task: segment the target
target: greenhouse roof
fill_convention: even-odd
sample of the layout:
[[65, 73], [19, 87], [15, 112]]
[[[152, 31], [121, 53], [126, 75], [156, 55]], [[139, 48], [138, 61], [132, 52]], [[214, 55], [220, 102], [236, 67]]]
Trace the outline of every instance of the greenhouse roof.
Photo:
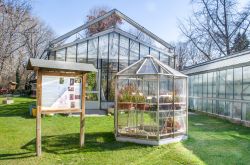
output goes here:
[[[105, 14], [87, 22], [84, 24], [74, 29], [63, 35], [56, 38], [50, 42], [51, 46], [51, 48], [55, 48], [62, 45], [67, 44], [66, 42], [73, 42], [79, 39], [83, 39], [89, 37], [86, 32], [87, 32], [88, 28], [103, 20], [108, 19], [114, 16], [116, 16], [120, 18], [124, 24], [124, 26], [128, 28], [127, 29], [125, 28], [128, 32], [134, 35], [131, 31], [132, 29], [136, 30], [136, 35], [137, 39], [144, 41], [139, 37], [142, 36], [146, 36], [150, 38], [150, 42], [155, 41], [156, 45], [153, 45], [159, 47], [160, 45], [164, 47], [161, 48], [166, 50], [173, 51], [174, 47], [170, 44], [165, 41], [136, 22], [121, 12], [116, 9], [113, 9]], [[151, 45], [153, 44], [151, 43], [147, 43]]]
[[92, 65], [94, 64], [79, 63], [71, 62], [57, 61], [51, 60], [47, 60], [31, 58], [30, 57], [27, 67], [28, 70], [33, 70], [35, 67], [45, 69], [65, 70], [72, 71], [89, 72], [97, 72], [96, 68]]
[[163, 63], [154, 57], [150, 55], [145, 56], [145, 57], [131, 65], [117, 73], [118, 77], [120, 75], [130, 76], [128, 75], [153, 75], [160, 74], [172, 76], [179, 77], [187, 77], [187, 76], [178, 71]]
[[204, 63], [199, 64], [189, 67], [185, 68], [182, 72], [186, 74], [191, 74], [210, 71], [216, 70], [233, 67], [242, 66], [250, 63], [250, 50], [246, 50], [229, 56], [227, 56], [209, 61]]

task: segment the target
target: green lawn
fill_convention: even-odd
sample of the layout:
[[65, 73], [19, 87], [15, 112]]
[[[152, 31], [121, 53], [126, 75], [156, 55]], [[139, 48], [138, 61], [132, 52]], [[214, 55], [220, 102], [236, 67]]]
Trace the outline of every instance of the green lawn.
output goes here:
[[103, 117], [88, 117], [86, 120], [86, 142], [84, 148], [79, 148], [79, 117], [66, 117], [60, 116], [48, 117], [42, 118], [42, 157], [39, 158], [35, 156], [35, 119], [28, 116], [28, 105], [35, 101], [27, 98], [15, 98], [15, 105], [0, 105], [0, 164], [80, 164], [117, 164], [144, 164], [209, 164], [213, 165], [226, 164], [249, 164], [250, 160], [250, 128], [247, 128], [229, 123], [230, 122], [212, 118], [202, 115], [189, 115], [189, 139], [184, 142], [160, 146], [147, 146], [130, 143], [126, 143], [116, 142], [113, 133], [113, 117], [109, 116]]

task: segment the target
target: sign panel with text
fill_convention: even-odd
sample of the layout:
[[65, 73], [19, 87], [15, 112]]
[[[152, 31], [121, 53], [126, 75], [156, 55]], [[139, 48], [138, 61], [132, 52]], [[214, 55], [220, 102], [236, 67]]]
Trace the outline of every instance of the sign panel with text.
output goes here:
[[82, 91], [81, 87], [82, 87], [81, 83], [81, 78], [79, 77], [72, 77], [52, 76], [44, 76], [46, 75], [42, 76], [42, 110], [67, 109], [81, 109], [81, 95], [82, 95], [81, 91]]

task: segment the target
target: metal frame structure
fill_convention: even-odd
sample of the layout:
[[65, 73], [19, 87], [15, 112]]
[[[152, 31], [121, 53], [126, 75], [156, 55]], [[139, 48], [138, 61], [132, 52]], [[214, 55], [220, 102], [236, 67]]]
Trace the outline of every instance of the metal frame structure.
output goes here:
[[[188, 83], [187, 76], [181, 73], [162, 63], [153, 56], [148, 55], [142, 59], [133, 64], [117, 73], [116, 77], [115, 104], [115, 134], [117, 141], [125, 141], [151, 145], [158, 145], [165, 144], [178, 141], [183, 140], [187, 138], [188, 126], [188, 112], [187, 108], [188, 104], [187, 102], [188, 90], [187, 92]], [[123, 94], [120, 90], [129, 85], [135, 80], [137, 84], [139, 79], [140, 81], [138, 89], [142, 89], [141, 91], [145, 97], [148, 96], [143, 89], [145, 82], [147, 85], [147, 81], [153, 81], [157, 87], [156, 96], [152, 96], [157, 98], [155, 103], [147, 102], [141, 104], [147, 104], [150, 106], [156, 106], [155, 110], [146, 109], [142, 109], [138, 108], [138, 104], [136, 97], [134, 102], [122, 101], [118, 98]], [[166, 81], [171, 81], [172, 87], [169, 87], [169, 89], [172, 93], [172, 100], [170, 103], [166, 102], [160, 102], [160, 96], [162, 100], [164, 95], [160, 94], [160, 90], [166, 90], [163, 86], [160, 87], [160, 83], [162, 78]], [[179, 120], [185, 120], [182, 126], [186, 130], [183, 132], [176, 132], [175, 124], [181, 121]], [[152, 114], [151, 115], [150, 119], [156, 122], [152, 125], [144, 125], [143, 120], [144, 122], [144, 116], [148, 117], [148, 113]], [[150, 67], [152, 72], [145, 71], [144, 73], [139, 72], [142, 68], [147, 66], [147, 61], [153, 62]], [[182, 84], [177, 87], [174, 80], [181, 80]], [[181, 89], [185, 94], [185, 96], [181, 96], [180, 93], [174, 93]], [[129, 108], [124, 108], [123, 104], [130, 104], [134, 106]], [[167, 126], [168, 120], [171, 119], [171, 126]], [[144, 126], [150, 128], [153, 132], [144, 129]], [[171, 127], [171, 132], [166, 133], [166, 130]], [[124, 120], [127, 120], [127, 124], [128, 125], [124, 126]], [[132, 96], [137, 93], [132, 91], [131, 96]], [[179, 97], [179, 102], [177, 103], [176, 97]], [[176, 112], [180, 114], [180, 116], [175, 116]], [[165, 82], [165, 85], [170, 85], [169, 83]], [[174, 108], [178, 105], [180, 109]], [[129, 124], [132, 119], [132, 126]], [[167, 72], [169, 74], [164, 74], [163, 72]], [[178, 118], [176, 122], [174, 118]], [[152, 91], [154, 89], [148, 89]], [[139, 123], [138, 120], [142, 120]]]
[[[189, 75], [189, 80], [190, 84], [189, 89], [189, 104], [190, 102], [189, 108], [203, 112], [215, 116], [229, 120], [229, 121], [239, 123], [244, 125], [250, 127], [250, 98], [245, 97], [250, 95], [250, 80], [249, 76], [250, 70], [250, 50], [245, 50], [247, 51], [240, 52], [230, 56], [220, 58], [204, 63], [193, 66], [187, 68], [182, 72]], [[200, 87], [200, 94], [197, 93], [197, 86]]]
[[96, 23], [114, 14], [118, 15], [118, 16], [132, 25], [149, 36], [157, 41], [166, 47], [170, 49], [174, 49], [174, 47], [157, 36], [139, 24], [127, 16], [116, 9], [114, 9], [110, 11], [102, 16], [99, 17], [93, 20], [88, 22], [85, 24], [80, 26], [75, 29], [74, 29], [67, 33], [57, 38], [52, 41], [51, 40], [51, 44], [55, 44], [62, 41], [79, 32]]
[[[149, 44], [141, 40], [137, 39], [137, 37], [129, 33], [118, 28], [116, 28], [114, 27], [95, 34], [89, 37], [77, 40], [60, 46], [52, 48], [51, 49], [50, 51], [55, 51], [72, 46], [76, 45], [95, 38], [114, 32], [118, 34], [129, 38], [141, 44], [154, 49], [160, 52], [161, 53], [167, 54], [168, 56], [172, 57], [174, 56], [173, 53], [165, 52], [167, 51], [163, 50], [162, 49], [155, 46]], [[149, 51], [150, 53], [150, 50]]]
[[[111, 71], [105, 67], [112, 65], [116, 67], [114, 72], [118, 72], [125, 67], [131, 64], [140, 59], [144, 56], [146, 51], [149, 53], [153, 53], [159, 60], [163, 61], [174, 68], [175, 62], [174, 47], [164, 41], [122, 13], [115, 9], [97, 18], [57, 38], [51, 42], [48, 55], [50, 60], [74, 60], [74, 62], [84, 62], [91, 63], [93, 62], [98, 70], [98, 74], [100, 78], [97, 84], [97, 91], [87, 91], [88, 94], [95, 94], [99, 91], [98, 98], [98, 103], [99, 107], [94, 107], [91, 105], [97, 105], [97, 101], [87, 101], [87, 108], [92, 109], [105, 109], [112, 105], [114, 100], [104, 97], [110, 95], [110, 84], [109, 80], [113, 74], [110, 75]], [[165, 49], [159, 47], [148, 43], [140, 39], [136, 36], [118, 28], [119, 27], [112, 27], [110, 28], [87, 37], [75, 40], [69, 43], [63, 43], [72, 36], [77, 34], [85, 30], [90, 26], [100, 21], [115, 14], [128, 23], [140, 31], [139, 35], [143, 33], [147, 35], [153, 39], [160, 44], [162, 44]], [[101, 50], [103, 46], [100, 42], [101, 38], [107, 35], [108, 40], [107, 47], [107, 56], [103, 59]], [[111, 48], [112, 44], [118, 44], [114, 46], [118, 46], [117, 59], [111, 57], [112, 52]], [[128, 42], [128, 45], [126, 57], [124, 55], [122, 49], [125, 49], [124, 44], [121, 40], [125, 38]], [[83, 55], [78, 50], [82, 49], [81, 44], [86, 44], [86, 53], [82, 56], [79, 54]], [[118, 43], [115, 43], [109, 39], [113, 35], [118, 35]], [[93, 50], [93, 47], [96, 52], [95, 57], [88, 52]], [[70, 54], [70, 48], [76, 49], [74, 55]], [[64, 53], [60, 59], [56, 58], [59, 56], [60, 52]], [[94, 41], [97, 47], [91, 46]], [[102, 79], [104, 78], [108, 79], [105, 81]]]

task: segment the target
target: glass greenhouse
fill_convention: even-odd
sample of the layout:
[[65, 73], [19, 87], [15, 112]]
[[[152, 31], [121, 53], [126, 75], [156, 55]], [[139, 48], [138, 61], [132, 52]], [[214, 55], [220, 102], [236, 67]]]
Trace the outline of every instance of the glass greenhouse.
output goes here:
[[196, 110], [207, 113], [227, 119], [230, 121], [240, 123], [246, 126], [250, 126], [250, 51], [248, 50], [236, 54], [220, 58], [207, 62], [186, 68], [183, 72], [189, 76], [189, 109]]
[[[174, 47], [164, 41], [134, 21], [119, 11], [114, 9], [104, 15], [93, 20], [53, 40], [49, 49], [49, 60], [53, 60], [83, 63], [91, 63], [97, 68], [98, 72], [95, 74], [88, 74], [88, 82], [86, 102], [86, 109], [102, 109], [113, 108], [114, 102], [115, 81], [114, 76], [118, 72], [149, 54], [157, 58], [164, 63], [174, 68], [175, 63], [174, 56]], [[94, 34], [89, 35], [85, 35], [90, 27], [103, 20], [108, 19], [114, 15], [119, 16], [122, 20], [122, 25], [113, 26]]]
[[115, 115], [115, 133], [117, 141], [128, 141], [138, 143], [156, 145], [179, 141], [185, 139], [187, 135], [187, 76], [177, 71], [150, 55], [147, 56], [117, 73], [116, 80], [116, 87], [115, 98], [116, 102]]

